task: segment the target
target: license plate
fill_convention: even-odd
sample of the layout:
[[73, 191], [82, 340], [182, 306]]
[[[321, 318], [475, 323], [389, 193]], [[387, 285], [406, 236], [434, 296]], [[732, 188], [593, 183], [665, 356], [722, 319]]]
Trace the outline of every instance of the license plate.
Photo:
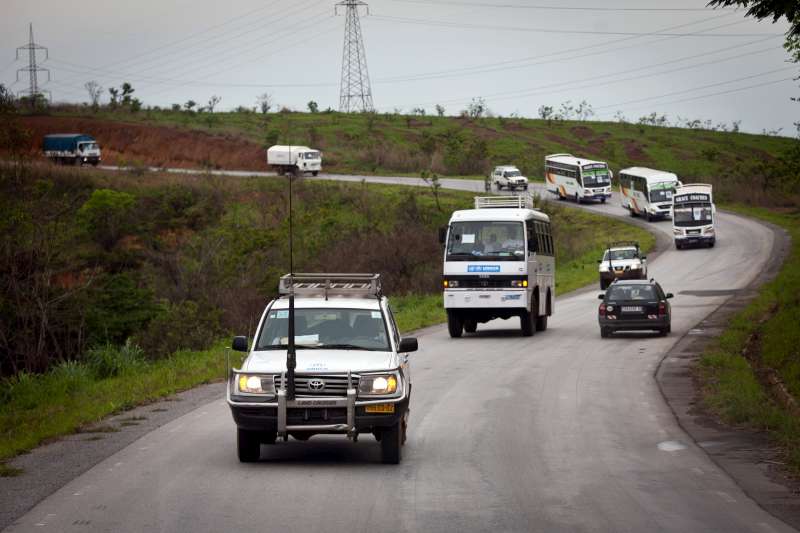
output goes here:
[[380, 413], [384, 414], [388, 413], [390, 414], [395, 412], [395, 406], [392, 402], [388, 404], [379, 404], [369, 405], [365, 406], [365, 413]]
[[640, 306], [622, 306], [621, 310], [623, 311], [621, 312], [642, 312], [644, 307]]

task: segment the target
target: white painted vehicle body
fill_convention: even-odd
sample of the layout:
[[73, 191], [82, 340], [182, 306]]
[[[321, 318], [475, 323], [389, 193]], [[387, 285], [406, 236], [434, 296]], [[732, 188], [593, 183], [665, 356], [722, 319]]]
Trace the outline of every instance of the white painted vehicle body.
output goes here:
[[675, 188], [682, 184], [674, 173], [642, 167], [633, 167], [624, 169], [619, 172], [621, 206], [631, 211], [632, 215], [644, 216], [648, 221], [654, 218], [666, 218], [671, 216], [672, 204], [672, 198]]
[[267, 164], [282, 173], [298, 173], [309, 172], [316, 176], [321, 171], [322, 155], [320, 151], [304, 146], [290, 146], [277, 145], [270, 147], [267, 151]]
[[528, 178], [522, 175], [518, 168], [514, 166], [507, 165], [505, 166], [496, 166], [490, 177], [490, 181], [495, 185], [498, 191], [504, 188], [510, 190], [515, 190], [519, 189], [526, 190], [528, 189]]
[[553, 314], [555, 298], [555, 263], [549, 217], [541, 212], [526, 206], [523, 196], [476, 198], [476, 209], [455, 211], [449, 222], [445, 245], [443, 271], [444, 306], [449, 316], [463, 322], [484, 323], [496, 318], [505, 319], [530, 313], [541, 318]]
[[602, 259], [598, 261], [598, 268], [600, 280], [600, 287], [602, 291], [612, 282], [618, 279], [647, 279], [647, 265], [646, 256], [642, 255], [637, 242], [628, 244], [617, 243], [610, 246], [604, 253]]
[[716, 239], [716, 231], [714, 223], [715, 213], [715, 206], [713, 202], [712, 186], [708, 184], [687, 184], [676, 188], [673, 198], [673, 236], [676, 247], [680, 249], [690, 244], [702, 244], [710, 247], [714, 246]]
[[585, 201], [596, 200], [604, 202], [611, 197], [611, 179], [613, 175], [606, 162], [590, 160], [576, 157], [570, 154], [553, 154], [545, 157], [545, 180], [547, 190], [561, 199], [572, 199], [580, 203]]

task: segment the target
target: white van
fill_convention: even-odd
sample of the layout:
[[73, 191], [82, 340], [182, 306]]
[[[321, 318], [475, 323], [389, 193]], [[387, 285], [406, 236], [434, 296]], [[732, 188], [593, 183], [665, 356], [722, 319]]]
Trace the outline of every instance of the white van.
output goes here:
[[549, 218], [546, 214], [532, 208], [530, 196], [475, 197], [475, 209], [454, 211], [447, 227], [442, 229], [440, 240], [445, 243], [443, 275], [443, 298], [448, 320], [448, 329], [451, 337], [461, 337], [463, 332], [474, 333], [478, 324], [495, 319], [520, 318], [522, 334], [528, 336], [546, 329], [548, 317], [553, 314], [555, 297], [555, 269], [554, 246]]
[[570, 154], [553, 154], [545, 157], [545, 175], [546, 187], [548, 191], [558, 196], [559, 200], [572, 199], [578, 203], [594, 200], [604, 203], [611, 195], [611, 179], [613, 175], [606, 162], [578, 158]]
[[642, 167], [632, 167], [621, 170], [619, 174], [621, 205], [630, 211], [631, 216], [643, 216], [649, 221], [655, 218], [665, 218], [670, 216], [672, 207], [672, 199], [675, 189], [682, 184], [674, 173]]

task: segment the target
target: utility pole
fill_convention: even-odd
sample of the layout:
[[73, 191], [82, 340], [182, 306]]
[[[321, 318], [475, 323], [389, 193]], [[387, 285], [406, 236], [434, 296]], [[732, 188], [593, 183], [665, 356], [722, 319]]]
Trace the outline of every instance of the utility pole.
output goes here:
[[43, 96], [44, 92], [50, 94], [49, 91], [42, 91], [38, 85], [38, 72], [47, 72], [48, 83], [50, 80], [50, 73], [49, 69], [39, 67], [37, 64], [37, 50], [45, 50], [45, 59], [49, 59], [49, 52], [47, 48], [36, 44], [33, 35], [32, 22], [29, 26], [29, 44], [18, 47], [16, 51], [16, 59], [20, 59], [20, 51], [28, 51], [29, 66], [26, 68], [21, 68], [17, 70], [17, 81], [19, 81], [20, 72], [28, 72], [29, 80], [29, 89], [18, 92], [21, 95], [26, 94], [30, 100], [31, 109], [36, 109], [38, 99]]
[[360, 0], [345, 0], [335, 5], [335, 14], [338, 14], [338, 7], [345, 7], [345, 30], [341, 81], [340, 88], [340, 111], [344, 112], [363, 111], [373, 111], [374, 109], [363, 40], [359, 18], [359, 7], [364, 6], [369, 14], [368, 5]]

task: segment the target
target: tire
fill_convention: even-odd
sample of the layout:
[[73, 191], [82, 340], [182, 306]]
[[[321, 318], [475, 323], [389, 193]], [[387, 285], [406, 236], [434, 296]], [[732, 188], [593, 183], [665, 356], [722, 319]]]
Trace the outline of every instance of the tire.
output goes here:
[[242, 429], [237, 429], [237, 449], [239, 461], [243, 463], [249, 463], [258, 461], [260, 457], [260, 441], [258, 433], [244, 430]]
[[663, 328], [659, 331], [659, 335], [663, 337], [667, 336], [669, 333], [669, 329], [667, 328]]
[[606, 198], [605, 196], [601, 198], [601, 203], [604, 204], [606, 203]]
[[715, 242], [713, 241], [711, 241], [708, 246], [710, 247], [708, 248], [713, 248], [715, 246]]
[[676, 249], [678, 250], [682, 250], [682, 245], [677, 242], [675, 242]]
[[536, 330], [536, 325], [538, 318], [538, 313], [539, 305], [538, 298], [534, 298], [531, 303], [532, 312], [524, 311], [520, 317], [522, 336], [529, 337], [534, 335]]
[[576, 204], [580, 204], [582, 203], [580, 198], [576, 192], [574, 195], [574, 200]]
[[535, 326], [537, 332], [542, 332], [547, 330], [548, 324], [548, 317], [546, 314], [537, 317], [536, 321]]
[[468, 333], [475, 333], [477, 329], [477, 321], [471, 320], [465, 320], [463, 323], [464, 331]]
[[606, 327], [601, 327], [600, 330], [601, 338], [606, 338], [610, 337], [611, 333], [611, 332], [610, 328]]
[[463, 332], [464, 322], [455, 312], [448, 312], [448, 330], [451, 338], [460, 338]]
[[651, 222], [652, 220], [651, 214], [649, 212], [645, 212], [645, 219], [647, 222]]
[[383, 464], [399, 464], [401, 460], [402, 443], [403, 439], [402, 430], [402, 421], [398, 421], [395, 425], [385, 428], [381, 431], [380, 448], [381, 446], [381, 460]]
[[312, 171], [312, 176], [316, 177], [317, 175], [318, 177], [319, 172], [320, 171]]
[[605, 280], [601, 278], [600, 281], [600, 288], [601, 290], [605, 290], [608, 286], [608, 284]]
[[632, 217], [636, 217], [637, 215], [635, 211], [632, 207], [629, 206], [629, 210], [631, 218]]
[[74, 157], [73, 164], [75, 166], [82, 166], [81, 162], [80, 157], [76, 157], [75, 159]]

